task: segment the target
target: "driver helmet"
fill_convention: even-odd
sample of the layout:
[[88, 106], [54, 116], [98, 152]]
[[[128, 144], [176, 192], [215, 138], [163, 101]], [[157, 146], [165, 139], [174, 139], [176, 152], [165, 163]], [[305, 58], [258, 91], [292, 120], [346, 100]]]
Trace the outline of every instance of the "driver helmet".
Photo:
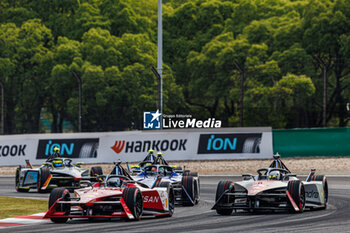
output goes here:
[[53, 148], [53, 154], [51, 154], [55, 157], [60, 157], [60, 148], [56, 146]]
[[55, 160], [52, 162], [54, 167], [62, 167], [63, 163], [63, 161], [59, 159], [57, 160]]
[[269, 179], [272, 180], [280, 180], [281, 175], [279, 171], [273, 171], [269, 173]]
[[113, 177], [107, 180], [107, 186], [110, 187], [121, 187], [122, 183], [122, 180], [120, 178], [116, 177]]
[[162, 157], [163, 155], [163, 153], [162, 152], [158, 152], [157, 155], [158, 157]]
[[151, 149], [147, 152], [150, 154], [154, 154], [154, 150], [152, 149]]

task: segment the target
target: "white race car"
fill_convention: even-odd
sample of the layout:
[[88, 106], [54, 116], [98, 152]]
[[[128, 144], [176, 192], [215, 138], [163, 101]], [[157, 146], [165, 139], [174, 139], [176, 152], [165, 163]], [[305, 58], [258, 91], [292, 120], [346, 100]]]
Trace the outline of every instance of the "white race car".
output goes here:
[[315, 171], [313, 168], [305, 181], [299, 180], [295, 174], [291, 174], [288, 168], [282, 162], [277, 154], [274, 159], [269, 168], [262, 168], [257, 170], [258, 175], [254, 176], [250, 174], [243, 174], [243, 181], [238, 182], [226, 181], [220, 181], [217, 187], [215, 203], [212, 209], [215, 209], [218, 214], [223, 215], [230, 215], [232, 211], [238, 209], [251, 211], [262, 210], [289, 210], [295, 212], [303, 212], [305, 208], [314, 208], [325, 209], [328, 201], [328, 185], [326, 177], [322, 175], [315, 175]]

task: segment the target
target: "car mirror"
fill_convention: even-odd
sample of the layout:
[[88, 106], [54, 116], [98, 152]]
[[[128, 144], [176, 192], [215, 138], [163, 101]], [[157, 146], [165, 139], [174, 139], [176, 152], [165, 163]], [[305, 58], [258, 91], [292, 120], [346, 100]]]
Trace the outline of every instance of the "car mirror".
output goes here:
[[242, 173], [242, 179], [244, 180], [248, 180], [252, 178], [254, 179], [254, 176], [253, 175], [248, 173], [244, 173], [243, 175]]
[[43, 163], [42, 164], [42, 165], [54, 168], [52, 164], [50, 163], [45, 162]]
[[86, 164], [83, 162], [78, 162], [74, 164], [74, 166], [79, 167], [81, 167], [79, 166]]

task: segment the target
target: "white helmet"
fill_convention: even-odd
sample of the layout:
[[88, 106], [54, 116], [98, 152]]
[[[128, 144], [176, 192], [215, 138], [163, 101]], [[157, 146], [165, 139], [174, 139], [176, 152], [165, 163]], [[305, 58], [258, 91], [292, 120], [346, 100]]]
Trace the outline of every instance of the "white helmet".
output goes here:
[[280, 180], [281, 176], [280, 172], [278, 171], [271, 171], [269, 174], [269, 180]]

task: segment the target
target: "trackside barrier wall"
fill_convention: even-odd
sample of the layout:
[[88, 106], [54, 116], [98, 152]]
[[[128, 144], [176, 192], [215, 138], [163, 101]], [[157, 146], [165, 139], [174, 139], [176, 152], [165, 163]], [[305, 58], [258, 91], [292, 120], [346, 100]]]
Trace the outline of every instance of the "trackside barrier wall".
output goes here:
[[262, 127], [258, 128], [231, 128], [209, 129], [182, 129], [160, 130], [129, 131], [119, 132], [93, 133], [40, 134], [22, 135], [12, 135], [0, 136], [0, 166], [23, 165], [28, 158], [33, 165], [39, 165], [46, 160], [53, 151], [54, 146], [58, 146], [63, 157], [72, 158], [74, 162], [97, 163], [111, 163], [120, 160], [123, 162], [130, 162], [139, 161], [143, 159], [151, 147], [155, 152], [162, 151], [165, 159], [170, 161], [183, 160], [218, 160], [241, 159], [265, 159], [272, 158], [273, 153], [272, 142], [272, 129], [268, 127]]
[[279, 153], [283, 157], [306, 156], [350, 156], [350, 128], [349, 127], [345, 128], [322, 128], [300, 129], [277, 130], [273, 130], [273, 147], [274, 153]]

